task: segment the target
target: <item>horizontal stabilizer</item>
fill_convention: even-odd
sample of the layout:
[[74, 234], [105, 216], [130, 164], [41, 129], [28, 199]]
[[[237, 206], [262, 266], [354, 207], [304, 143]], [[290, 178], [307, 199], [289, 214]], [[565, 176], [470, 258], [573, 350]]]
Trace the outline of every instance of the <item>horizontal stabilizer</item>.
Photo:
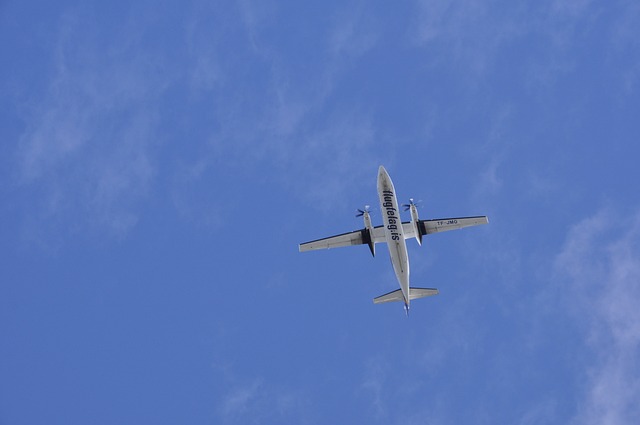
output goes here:
[[412, 300], [429, 296], [437, 295], [439, 293], [438, 289], [434, 288], [412, 288], [414, 287], [410, 288], [410, 299]]
[[404, 301], [404, 297], [401, 289], [399, 289], [378, 297], [373, 300], [374, 304], [376, 304], [397, 301]]
[[[372, 301], [376, 304], [398, 301], [405, 302], [404, 296], [401, 289], [399, 289], [383, 295], [376, 298]], [[433, 288], [418, 288], [410, 287], [409, 297], [411, 301], [412, 300], [429, 296], [436, 295], [439, 293], [437, 289]]]

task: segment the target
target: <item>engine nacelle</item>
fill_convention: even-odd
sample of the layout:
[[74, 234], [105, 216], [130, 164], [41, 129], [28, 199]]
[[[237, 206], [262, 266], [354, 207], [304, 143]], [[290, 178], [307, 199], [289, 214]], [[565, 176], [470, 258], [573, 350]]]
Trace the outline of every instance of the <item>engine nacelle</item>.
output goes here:
[[362, 231], [362, 238], [364, 243], [368, 245], [373, 256], [375, 257], [375, 244], [373, 238], [373, 228], [369, 212], [366, 210], [362, 212], [364, 224], [364, 228]]
[[417, 241], [419, 245], [421, 245], [422, 239], [422, 234], [419, 227], [419, 219], [416, 205], [412, 203], [409, 206], [411, 217], [411, 221], [416, 241]]

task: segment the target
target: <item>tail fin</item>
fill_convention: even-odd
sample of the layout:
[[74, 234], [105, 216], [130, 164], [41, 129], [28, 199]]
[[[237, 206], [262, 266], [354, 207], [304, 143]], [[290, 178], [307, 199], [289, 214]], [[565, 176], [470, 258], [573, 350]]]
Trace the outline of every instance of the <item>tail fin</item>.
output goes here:
[[[383, 295], [376, 298], [372, 301], [376, 304], [398, 301], [404, 302], [405, 300], [401, 289], [399, 289]], [[438, 289], [432, 288], [417, 288], [411, 287], [409, 292], [409, 296], [410, 300], [412, 300], [429, 296], [436, 295], [439, 293]]]

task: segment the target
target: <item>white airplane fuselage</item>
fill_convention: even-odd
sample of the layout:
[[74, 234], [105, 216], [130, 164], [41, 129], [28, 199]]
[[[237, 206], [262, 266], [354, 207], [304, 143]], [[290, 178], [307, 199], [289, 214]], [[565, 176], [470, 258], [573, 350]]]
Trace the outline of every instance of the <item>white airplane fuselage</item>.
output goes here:
[[380, 202], [381, 212], [385, 230], [385, 236], [391, 259], [392, 265], [404, 297], [405, 307], [408, 311], [410, 301], [409, 270], [409, 263], [407, 249], [395, 189], [389, 175], [384, 167], [380, 165], [378, 175], [377, 186]]
[[390, 258], [400, 288], [374, 298], [372, 303], [379, 304], [390, 302], [403, 302], [405, 310], [408, 316], [410, 300], [436, 295], [440, 292], [435, 288], [411, 287], [409, 262], [406, 242], [406, 238], [415, 238], [418, 244], [422, 245], [423, 236], [467, 227], [488, 224], [488, 216], [436, 218], [424, 220], [419, 220], [417, 208], [411, 197], [408, 204], [401, 205], [406, 211], [410, 211], [411, 221], [402, 222], [395, 189], [390, 177], [385, 168], [381, 165], [378, 170], [377, 185], [382, 221], [381, 225], [373, 226], [369, 211], [369, 205], [357, 210], [356, 216], [364, 218], [364, 228], [302, 243], [299, 246], [299, 252], [359, 245], [368, 245], [371, 254], [375, 257], [375, 244], [386, 243], [389, 250]]

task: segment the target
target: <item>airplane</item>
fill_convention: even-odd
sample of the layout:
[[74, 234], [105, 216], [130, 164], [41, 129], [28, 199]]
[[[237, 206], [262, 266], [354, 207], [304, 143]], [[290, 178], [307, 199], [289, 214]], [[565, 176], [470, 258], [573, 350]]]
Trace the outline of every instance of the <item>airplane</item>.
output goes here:
[[386, 169], [381, 165], [378, 171], [377, 188], [384, 225], [373, 227], [368, 207], [358, 210], [357, 216], [362, 216], [364, 221], [364, 228], [359, 230], [299, 244], [299, 252], [366, 244], [375, 258], [375, 244], [382, 243], [387, 243], [394, 271], [401, 288], [375, 298], [372, 302], [376, 304], [399, 301], [404, 302], [404, 309], [408, 316], [410, 305], [410, 301], [416, 299], [439, 294], [436, 288], [425, 288], [411, 287], [409, 283], [409, 262], [405, 239], [415, 238], [418, 244], [422, 246], [422, 237], [430, 234], [484, 224], [488, 224], [488, 216], [481, 216], [419, 220], [416, 205], [411, 198], [409, 204], [403, 204], [405, 211], [410, 210], [411, 221], [402, 222], [401, 219], [394, 185]]

